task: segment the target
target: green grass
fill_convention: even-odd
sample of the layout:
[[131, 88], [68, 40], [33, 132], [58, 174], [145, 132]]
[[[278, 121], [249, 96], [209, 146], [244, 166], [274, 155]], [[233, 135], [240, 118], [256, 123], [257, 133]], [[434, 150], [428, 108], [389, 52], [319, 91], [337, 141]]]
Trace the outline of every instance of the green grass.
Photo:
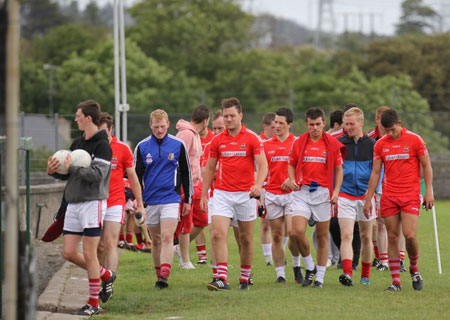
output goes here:
[[[125, 252], [121, 255], [117, 281], [114, 287], [114, 297], [104, 308], [106, 313], [100, 318], [109, 319], [168, 319], [172, 317], [180, 317], [184, 319], [350, 319], [424, 319], [450, 319], [450, 292], [449, 288], [450, 258], [450, 201], [441, 201], [436, 204], [443, 274], [438, 274], [435, 244], [431, 211], [421, 213], [419, 228], [419, 237], [420, 251], [419, 266], [424, 278], [424, 289], [419, 292], [413, 291], [408, 273], [402, 273], [403, 292], [389, 293], [383, 291], [391, 282], [390, 273], [372, 270], [370, 287], [359, 285], [360, 270], [354, 273], [355, 287], [342, 287], [338, 280], [341, 270], [331, 267], [327, 269], [324, 288], [320, 290], [309, 288], [303, 288], [293, 282], [290, 254], [288, 257], [288, 265], [286, 269], [288, 280], [286, 285], [274, 285], [275, 275], [274, 267], [265, 267], [259, 239], [259, 220], [255, 232], [255, 255], [253, 264], [254, 284], [250, 291], [242, 292], [238, 290], [239, 268], [239, 259], [231, 230], [229, 238], [230, 255], [229, 278], [231, 288], [230, 292], [211, 292], [206, 289], [206, 285], [211, 279], [211, 266], [199, 266], [194, 270], [182, 270], [175, 262], [170, 278], [170, 288], [161, 291], [153, 288], [156, 279], [150, 254]], [[191, 245], [191, 261], [196, 261], [195, 247]]]

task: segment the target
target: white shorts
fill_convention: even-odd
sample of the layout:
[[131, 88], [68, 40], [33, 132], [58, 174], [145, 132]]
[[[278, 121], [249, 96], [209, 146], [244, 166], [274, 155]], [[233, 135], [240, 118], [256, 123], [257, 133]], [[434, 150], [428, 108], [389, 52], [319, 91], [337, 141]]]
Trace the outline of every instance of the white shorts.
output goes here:
[[303, 184], [299, 191], [295, 191], [291, 193], [291, 201], [292, 201], [290, 214], [294, 216], [301, 216], [310, 219], [311, 215], [316, 222], [323, 222], [331, 220], [331, 209], [330, 196], [328, 188], [323, 187], [319, 186], [317, 190], [313, 192], [309, 192], [309, 186]]
[[213, 209], [211, 215], [214, 216], [214, 215], [223, 216], [240, 221], [252, 221], [256, 219], [257, 213], [257, 204], [256, 199], [251, 199], [248, 192], [230, 192], [216, 189], [214, 193], [213, 202]]
[[159, 225], [161, 219], [174, 219], [179, 220], [179, 213], [180, 203], [168, 203], [170, 204], [149, 205], [145, 208], [146, 212], [146, 224], [154, 226]]
[[106, 209], [106, 213], [104, 217], [104, 221], [117, 222], [123, 224], [124, 224], [124, 209], [122, 205], [114, 205], [116, 206], [109, 207]]
[[375, 201], [372, 197], [372, 215], [368, 218], [364, 215], [363, 210], [364, 205], [366, 200], [354, 200], [343, 197], [338, 197], [338, 218], [343, 218], [352, 219], [356, 221], [366, 221], [366, 222], [374, 220], [376, 217], [375, 205]]
[[66, 231], [78, 233], [83, 233], [84, 229], [97, 228], [101, 228], [104, 217], [106, 212], [107, 200], [93, 200], [77, 203], [69, 203], [66, 211], [63, 230]]
[[[208, 201], [208, 224], [210, 224], [212, 223], [211, 214], [212, 210], [213, 212], [213, 198], [211, 197]], [[234, 227], [239, 227], [238, 224], [238, 222], [234, 217], [231, 221], [230, 225]]]
[[284, 194], [276, 194], [265, 191], [265, 196], [265, 203], [264, 203], [266, 211], [266, 219], [271, 220], [279, 218], [291, 213], [290, 212], [291, 202], [291, 198], [290, 193]]

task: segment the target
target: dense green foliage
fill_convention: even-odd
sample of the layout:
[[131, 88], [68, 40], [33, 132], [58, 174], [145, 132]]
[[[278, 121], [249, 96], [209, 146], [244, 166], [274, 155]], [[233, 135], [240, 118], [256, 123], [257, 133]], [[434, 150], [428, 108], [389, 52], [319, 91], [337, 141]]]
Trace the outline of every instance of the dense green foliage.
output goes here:
[[[450, 49], [450, 34], [427, 35], [422, 32], [407, 31], [408, 35], [370, 41], [358, 34], [346, 34], [341, 37], [333, 50], [319, 51], [307, 46], [280, 45], [275, 48], [264, 48], [256, 45], [259, 34], [253, 16], [243, 11], [238, 0], [209, 0], [181, 1], [147, 0], [135, 3], [128, 11], [133, 21], [126, 29], [126, 51], [128, 102], [132, 113], [147, 113], [155, 107], [162, 107], [170, 113], [189, 113], [198, 103], [204, 103], [216, 109], [224, 97], [235, 96], [241, 100], [245, 112], [264, 113], [282, 106], [291, 106], [297, 114], [312, 106], [321, 106], [328, 112], [349, 103], [359, 104], [366, 112], [368, 125], [372, 124], [374, 110], [380, 105], [388, 105], [397, 109], [407, 126], [425, 137], [432, 151], [447, 150], [450, 133], [444, 117], [430, 116], [429, 111], [449, 111]], [[49, 94], [53, 99], [56, 113], [72, 114], [74, 105], [84, 99], [92, 98], [98, 100], [106, 111], [114, 112], [114, 70], [112, 30], [100, 16], [107, 9], [99, 8], [93, 1], [80, 13], [74, 1], [62, 9], [50, 1], [38, 0], [42, 7], [47, 7], [47, 23], [33, 32], [27, 32], [22, 42], [21, 79], [21, 111], [48, 113]], [[402, 24], [424, 16], [421, 1], [405, 1]], [[36, 3], [27, 1], [23, 12], [29, 13]], [[38, 24], [39, 17], [24, 14], [30, 23]], [[44, 63], [56, 66], [52, 71], [43, 69]], [[53, 91], [49, 92], [49, 75], [53, 76]]]

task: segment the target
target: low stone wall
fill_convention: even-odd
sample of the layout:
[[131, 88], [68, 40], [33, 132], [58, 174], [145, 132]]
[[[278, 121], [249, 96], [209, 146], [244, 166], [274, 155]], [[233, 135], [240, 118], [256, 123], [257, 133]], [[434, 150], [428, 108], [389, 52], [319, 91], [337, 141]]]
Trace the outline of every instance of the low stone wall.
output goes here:
[[450, 153], [431, 153], [430, 157], [433, 169], [433, 189], [436, 200], [450, 199]]

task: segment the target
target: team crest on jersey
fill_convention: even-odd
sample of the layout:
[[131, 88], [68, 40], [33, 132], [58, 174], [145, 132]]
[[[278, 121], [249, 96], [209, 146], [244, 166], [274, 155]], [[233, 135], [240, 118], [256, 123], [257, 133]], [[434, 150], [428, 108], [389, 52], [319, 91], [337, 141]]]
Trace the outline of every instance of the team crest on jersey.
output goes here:
[[117, 156], [113, 156], [112, 159], [112, 161], [118, 161]]
[[152, 155], [149, 153], [147, 153], [146, 158], [146, 162], [147, 164], [151, 164], [153, 162]]
[[168, 160], [174, 160], [174, 153], [169, 153], [168, 156]]
[[111, 167], [112, 170], [117, 169], [117, 164], [112, 164]]
[[244, 144], [243, 143], [240, 147], [240, 149], [246, 149], [246, 145]]
[[325, 150], [323, 153], [324, 158], [325, 157], [327, 156], [327, 152]]
[[403, 150], [405, 152], [409, 152], [409, 150], [408, 146], [405, 146]]

